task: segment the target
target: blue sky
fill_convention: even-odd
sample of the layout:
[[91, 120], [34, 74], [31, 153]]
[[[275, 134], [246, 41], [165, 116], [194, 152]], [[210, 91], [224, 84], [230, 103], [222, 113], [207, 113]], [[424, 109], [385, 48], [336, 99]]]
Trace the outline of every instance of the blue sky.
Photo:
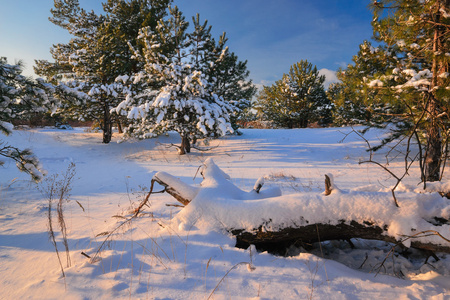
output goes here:
[[[357, 53], [359, 44], [372, 37], [371, 21], [372, 16], [367, 7], [370, 0], [200, 0], [175, 0], [174, 4], [179, 6], [188, 21], [198, 12], [202, 20], [207, 19], [215, 37], [226, 31], [230, 50], [236, 53], [240, 60], [247, 60], [251, 78], [255, 84], [270, 84], [289, 71], [289, 67], [300, 60], [307, 60], [313, 64], [331, 79], [334, 71], [351, 63], [352, 56]], [[33, 75], [34, 58], [51, 60], [49, 49], [53, 44], [66, 42], [71, 38], [66, 32], [48, 21], [54, 0], [0, 0], [0, 56], [6, 56], [10, 64], [20, 59], [24, 61], [26, 66], [25, 75]], [[81, 7], [101, 13], [101, 0], [79, 0]]]

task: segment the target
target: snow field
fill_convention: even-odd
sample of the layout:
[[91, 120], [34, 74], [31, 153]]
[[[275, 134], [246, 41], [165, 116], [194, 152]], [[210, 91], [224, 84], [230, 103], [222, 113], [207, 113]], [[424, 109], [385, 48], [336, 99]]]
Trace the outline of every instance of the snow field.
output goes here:
[[[152, 176], [161, 171], [173, 175], [186, 184], [199, 187], [202, 179], [197, 169], [210, 158], [231, 178], [230, 183], [245, 192], [250, 192], [258, 179], [265, 176], [263, 191], [278, 187], [289, 198], [295, 199], [295, 194], [322, 193], [325, 174], [332, 173], [337, 187], [348, 193], [367, 192], [368, 196], [387, 192], [395, 182], [376, 166], [367, 164], [358, 165], [358, 161], [367, 157], [364, 142], [352, 135], [340, 142], [349, 128], [278, 130], [243, 130], [244, 135], [210, 141], [219, 147], [204, 153], [196, 152], [179, 157], [174, 148], [165, 148], [164, 143], [179, 143], [177, 133], [139, 142], [102, 145], [100, 133], [87, 132], [83, 127], [68, 131], [45, 128], [39, 129], [15, 130], [5, 141], [21, 148], [31, 147], [50, 175], [64, 173], [71, 162], [76, 165], [76, 174], [69, 200], [64, 206], [72, 265], [67, 267], [60, 234], [56, 235], [66, 277], [62, 277], [54, 249], [48, 238], [46, 213], [48, 202], [26, 175], [19, 172], [11, 162], [7, 162], [0, 172], [0, 294], [2, 299], [205, 299], [282, 299], [446, 299], [450, 297], [450, 260], [447, 255], [439, 254], [439, 263], [431, 257], [427, 265], [414, 251], [408, 259], [399, 255], [390, 257], [377, 276], [375, 271], [391, 249], [386, 243], [355, 240], [356, 249], [351, 249], [346, 242], [326, 242], [312, 253], [290, 248], [290, 257], [277, 257], [267, 253], [258, 253], [254, 248], [240, 249], [234, 247], [235, 239], [203, 216], [209, 213], [205, 205], [203, 215], [188, 215], [188, 210], [166, 205], [178, 203], [168, 194], [153, 194], [142, 216], [124, 225], [114, 234], [93, 263], [80, 252], [93, 257], [109, 232], [130, 216], [147, 194]], [[417, 181], [411, 176], [404, 183], [405, 193], [416, 187]], [[382, 138], [382, 131], [370, 131], [368, 138], [374, 142]], [[233, 222], [233, 215], [244, 214], [238, 206], [227, 214]], [[389, 165], [395, 171], [401, 171], [402, 161]], [[432, 207], [417, 207], [421, 213], [431, 213]], [[189, 217], [190, 222], [179, 222], [183, 216]], [[381, 152], [376, 158], [384, 158]], [[254, 202], [267, 200], [245, 200]]]

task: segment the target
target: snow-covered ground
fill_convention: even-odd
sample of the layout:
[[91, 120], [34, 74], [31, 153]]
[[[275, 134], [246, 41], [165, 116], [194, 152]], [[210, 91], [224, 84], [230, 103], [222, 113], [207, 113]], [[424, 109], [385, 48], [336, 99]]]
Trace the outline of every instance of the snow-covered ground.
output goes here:
[[[354, 239], [355, 249], [351, 249], [347, 242], [325, 242], [310, 253], [297, 249], [289, 249], [291, 256], [283, 257], [258, 252], [252, 247], [245, 249], [234, 248], [235, 240], [199, 214], [198, 220], [182, 223], [187, 213], [178, 214], [182, 208], [165, 205], [179, 203], [168, 194], [153, 194], [142, 215], [118, 229], [98, 255], [96, 253], [109, 232], [131, 215], [147, 194], [152, 176], [160, 171], [174, 175], [188, 185], [199, 186], [202, 179], [197, 169], [210, 158], [231, 177], [231, 182], [241, 190], [250, 191], [260, 177], [265, 176], [265, 189], [278, 187], [287, 198], [300, 193], [321, 193], [324, 188], [324, 174], [331, 173], [337, 186], [344, 191], [386, 192], [395, 182], [388, 174], [373, 164], [357, 164], [360, 160], [368, 158], [366, 143], [354, 134], [341, 141], [351, 128], [279, 130], [243, 130], [243, 136], [231, 136], [211, 141], [211, 146], [219, 146], [208, 152], [193, 151], [190, 155], [178, 156], [174, 148], [167, 148], [165, 144], [180, 143], [176, 133], [147, 141], [101, 144], [101, 133], [91, 133], [82, 128], [66, 131], [47, 128], [15, 130], [11, 136], [1, 138], [6, 142], [21, 148], [31, 147], [48, 172], [47, 178], [59, 182], [73, 162], [76, 172], [69, 200], [64, 210], [71, 264], [68, 268], [61, 234], [57, 231], [56, 236], [65, 275], [63, 279], [55, 250], [48, 237], [47, 196], [38, 190], [45, 190], [52, 181], [34, 184], [8, 160], [0, 171], [0, 299], [208, 299], [350, 299], [450, 299], [450, 256], [438, 253], [439, 261], [430, 258], [426, 264], [424, 258], [413, 252], [406, 258], [399, 254], [392, 255], [382, 264], [391, 247], [385, 243]], [[417, 185], [417, 170], [413, 170], [402, 188]], [[369, 131], [368, 138], [374, 143], [382, 138], [382, 131]], [[400, 157], [389, 168], [400, 174], [404, 163]], [[93, 263], [81, 253], [97, 258]], [[387, 150], [376, 156], [382, 161]], [[53, 224], [55, 231], [59, 228], [56, 218]]]

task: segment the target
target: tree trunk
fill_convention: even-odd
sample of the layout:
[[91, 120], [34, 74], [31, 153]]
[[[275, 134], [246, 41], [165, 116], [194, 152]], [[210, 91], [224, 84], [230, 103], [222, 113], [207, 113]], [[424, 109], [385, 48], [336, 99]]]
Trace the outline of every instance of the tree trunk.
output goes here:
[[[430, 122], [427, 129], [427, 146], [425, 156], [424, 166], [425, 180], [431, 182], [440, 180], [440, 173], [442, 150], [441, 136], [439, 131], [439, 127], [437, 117], [439, 113], [439, 102], [434, 91], [440, 84], [438, 75], [445, 70], [444, 63], [439, 61], [435, 55], [432, 61], [432, 80], [430, 88], [429, 103], [427, 111], [427, 117]], [[442, 26], [434, 26], [433, 48], [433, 52], [436, 53], [442, 50], [443, 41], [444, 35]], [[437, 2], [435, 21], [438, 24], [441, 20], [441, 15], [440, 8], [445, 4]], [[447, 0], [445, 2], [450, 2]]]
[[[279, 254], [284, 254], [287, 248], [292, 245], [298, 246], [307, 247], [313, 243], [330, 240], [349, 240], [353, 238], [359, 238], [371, 240], [378, 240], [396, 244], [398, 241], [393, 237], [386, 234], [387, 228], [381, 228], [373, 225], [369, 222], [362, 224], [353, 221], [348, 224], [342, 222], [336, 225], [326, 224], [311, 224], [304, 226], [284, 228], [278, 231], [266, 231], [261, 229], [251, 232], [246, 231], [243, 229], [229, 229], [229, 232], [236, 236], [236, 246], [240, 248], [247, 249], [252, 243], [259, 250]], [[428, 250], [438, 252], [450, 253], [450, 244], [444, 245], [420, 242], [419, 240], [412, 238], [411, 243], [411, 247], [424, 250]]]
[[122, 126], [120, 121], [117, 121], [118, 133], [120, 134], [124, 133], [123, 132]]
[[107, 103], [105, 103], [104, 106], [103, 126], [102, 131], [103, 129], [103, 143], [107, 144], [108, 143], [111, 141], [112, 137], [112, 122], [109, 107]]
[[440, 179], [441, 152], [441, 138], [439, 130], [435, 120], [431, 120], [431, 124], [427, 130], [427, 149], [425, 155], [424, 170], [425, 174], [425, 181], [432, 182], [441, 180]]
[[300, 120], [299, 123], [300, 128], [307, 128], [308, 124], [308, 115], [306, 114], [304, 114]]
[[181, 135], [182, 141], [181, 140], [181, 145], [179, 150], [179, 154], [182, 155], [189, 153], [190, 153], [190, 147], [191, 149], [190, 142], [190, 141], [187, 135]]

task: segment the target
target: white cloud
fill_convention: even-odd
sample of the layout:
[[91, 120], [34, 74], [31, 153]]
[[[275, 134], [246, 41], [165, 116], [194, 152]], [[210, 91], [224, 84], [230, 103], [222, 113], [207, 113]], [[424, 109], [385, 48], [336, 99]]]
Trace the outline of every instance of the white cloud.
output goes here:
[[[334, 83], [339, 82], [339, 80], [336, 75], [336, 72], [325, 68], [323, 68], [319, 70], [319, 74], [325, 76], [324, 86], [325, 90], [327, 90], [330, 84]], [[273, 82], [275, 81], [265, 80], [260, 80], [258, 83], [254, 83], [258, 91], [262, 90], [264, 85], [265, 86], [269, 86], [275, 83]]]
[[254, 83], [254, 84], [258, 91], [261, 91], [263, 88], [263, 86], [269, 86], [275, 83], [272, 81], [265, 80], [261, 80], [259, 83]]
[[339, 82], [339, 81], [336, 75], [336, 72], [325, 68], [321, 69], [320, 68], [319, 73], [320, 75], [324, 75], [326, 79], [325, 78], [324, 85], [325, 89], [328, 89], [329, 85], [333, 83]]

